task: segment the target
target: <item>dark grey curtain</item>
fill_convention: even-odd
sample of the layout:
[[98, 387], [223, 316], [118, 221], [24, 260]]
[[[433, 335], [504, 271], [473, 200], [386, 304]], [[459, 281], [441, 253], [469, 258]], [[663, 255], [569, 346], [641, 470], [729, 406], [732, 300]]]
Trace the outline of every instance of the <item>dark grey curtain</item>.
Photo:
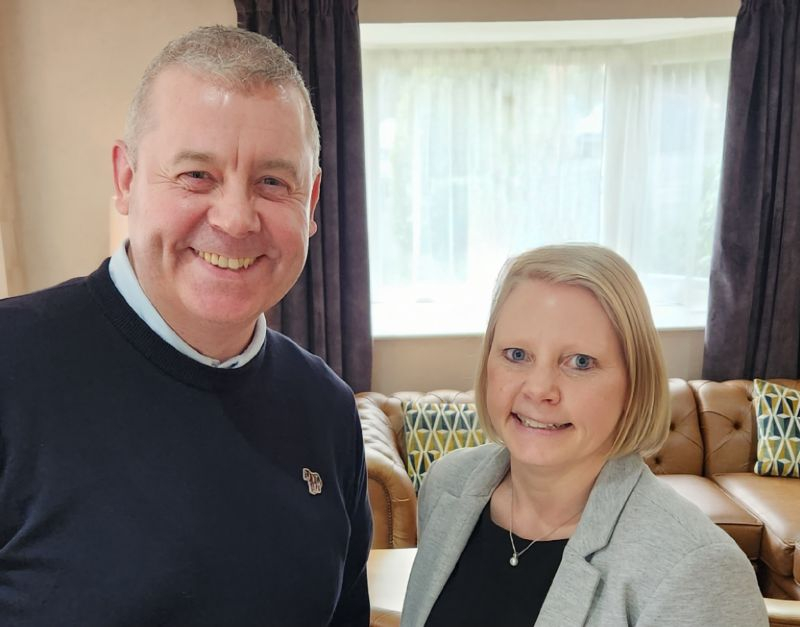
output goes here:
[[798, 0], [743, 0], [734, 32], [719, 211], [712, 258], [708, 323], [706, 329], [703, 377], [715, 380], [760, 377], [800, 378], [800, 83], [798, 75]]
[[309, 88], [320, 129], [322, 178], [320, 199], [317, 211], [318, 233], [311, 238], [307, 265], [297, 284], [268, 315], [270, 326], [282, 332], [321, 357], [357, 392], [370, 389], [372, 353], [368, 267], [362, 85], [361, 78], [360, 35], [356, 0], [235, 0], [239, 26], [269, 37], [288, 52], [296, 62]]

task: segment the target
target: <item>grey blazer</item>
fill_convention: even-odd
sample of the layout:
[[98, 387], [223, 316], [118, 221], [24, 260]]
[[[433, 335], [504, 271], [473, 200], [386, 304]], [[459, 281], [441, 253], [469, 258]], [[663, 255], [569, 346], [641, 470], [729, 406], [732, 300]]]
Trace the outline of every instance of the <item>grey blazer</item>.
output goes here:
[[[561, 563], [535, 623], [536, 627], [604, 626], [630, 625], [647, 626], [685, 626], [756, 627], [769, 624], [751, 563], [730, 537], [710, 521], [705, 514], [655, 477], [637, 454], [608, 461], [596, 481], [577, 528], [565, 547]], [[451, 573], [481, 513], [493, 491], [509, 470], [508, 450], [494, 443], [450, 453], [434, 464], [422, 484], [418, 511], [419, 535], [418, 552], [412, 569], [403, 608], [401, 627], [415, 627], [424, 625], [434, 604]]]

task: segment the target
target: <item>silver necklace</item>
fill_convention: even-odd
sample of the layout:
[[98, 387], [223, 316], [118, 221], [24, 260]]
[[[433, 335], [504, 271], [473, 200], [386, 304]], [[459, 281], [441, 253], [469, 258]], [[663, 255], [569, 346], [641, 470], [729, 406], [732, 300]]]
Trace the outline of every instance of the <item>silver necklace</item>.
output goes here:
[[517, 566], [519, 562], [519, 557], [527, 551], [537, 542], [548, 537], [560, 529], [580, 513], [582, 509], [571, 516], [557, 527], [554, 528], [544, 535], [530, 541], [528, 545], [520, 551], [516, 550], [513, 534], [514, 498], [513, 481], [510, 480], [511, 486], [511, 510], [509, 536], [512, 549], [512, 554], [509, 560], [509, 564], [513, 567]]

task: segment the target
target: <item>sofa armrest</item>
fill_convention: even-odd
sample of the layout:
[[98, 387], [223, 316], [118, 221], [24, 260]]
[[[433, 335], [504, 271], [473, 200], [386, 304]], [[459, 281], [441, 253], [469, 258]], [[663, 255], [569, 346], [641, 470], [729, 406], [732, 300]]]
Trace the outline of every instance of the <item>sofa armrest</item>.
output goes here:
[[788, 600], [769, 598], [764, 599], [769, 619], [769, 623], [771, 627], [781, 627], [800, 626], [800, 601]]
[[395, 463], [390, 463], [382, 453], [373, 450], [367, 445], [365, 453], [367, 466], [368, 490], [373, 519], [373, 537], [372, 548], [402, 548], [415, 547], [417, 542], [416, 516], [417, 500], [411, 480], [403, 467]]
[[363, 433], [368, 481], [368, 491], [373, 519], [373, 539], [372, 548], [400, 548], [415, 547], [417, 539], [416, 520], [417, 498], [396, 441], [395, 434], [389, 419], [382, 409], [375, 393], [363, 393], [355, 396]]

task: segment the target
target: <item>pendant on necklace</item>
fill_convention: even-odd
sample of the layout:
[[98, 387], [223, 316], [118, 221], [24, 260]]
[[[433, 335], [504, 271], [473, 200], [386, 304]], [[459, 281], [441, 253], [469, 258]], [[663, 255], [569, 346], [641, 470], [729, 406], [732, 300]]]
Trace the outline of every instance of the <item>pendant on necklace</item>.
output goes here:
[[518, 559], [517, 554], [515, 551], [510, 558], [509, 563], [512, 567], [516, 567], [518, 564]]

